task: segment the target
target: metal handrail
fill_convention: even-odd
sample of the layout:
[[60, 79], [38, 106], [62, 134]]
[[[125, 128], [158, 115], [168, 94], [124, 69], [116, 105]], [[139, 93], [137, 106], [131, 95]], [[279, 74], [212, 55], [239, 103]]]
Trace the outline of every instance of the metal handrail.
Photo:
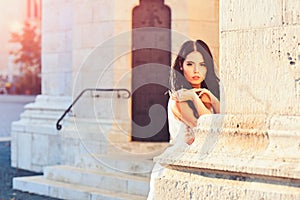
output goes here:
[[[56, 124], [56, 128], [57, 130], [61, 130], [62, 126], [60, 123], [67, 113], [70, 112], [71, 109], [84, 93], [88, 91], [97, 91], [110, 92], [114, 92], [114, 91], [118, 92], [118, 96], [116, 97], [121, 98], [119, 97], [126, 98], [130, 98], [131, 94], [129, 90], [123, 88], [117, 89], [110, 89], [94, 88], [86, 88], [80, 93], [72, 103], [65, 111], [63, 114], [58, 120]], [[128, 94], [125, 96], [121, 96], [119, 93], [120, 92], [125, 92]]]

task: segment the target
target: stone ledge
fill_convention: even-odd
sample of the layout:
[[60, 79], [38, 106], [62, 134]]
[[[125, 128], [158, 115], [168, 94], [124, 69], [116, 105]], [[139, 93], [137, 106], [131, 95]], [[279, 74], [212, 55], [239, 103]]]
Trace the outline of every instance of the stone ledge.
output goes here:
[[123, 173], [113, 172], [115, 173], [104, 172], [100, 170], [85, 169], [71, 166], [61, 165], [59, 166], [49, 166], [44, 169], [44, 178], [51, 180], [60, 182], [65, 183], [69, 183], [77, 185], [92, 187], [96, 188], [101, 189], [109, 190], [113, 192], [120, 193], [145, 196], [149, 193], [149, 178], [143, 177]]
[[31, 177], [19, 177], [13, 179], [13, 188], [19, 190], [32, 193], [63, 199], [70, 200], [98, 200], [102, 199], [113, 200], [141, 200], [146, 198], [138, 195], [132, 195], [113, 192], [106, 190], [90, 187], [73, 184], [59, 182], [46, 179], [41, 176], [33, 176]]
[[295, 199], [300, 199], [300, 193], [299, 186], [294, 186], [282, 185], [277, 183], [273, 183], [253, 178], [251, 179], [231, 179], [231, 177], [225, 178], [227, 177], [211, 176], [204, 174], [192, 173], [169, 169], [167, 168], [160, 177], [157, 178], [155, 184], [155, 197], [167, 199], [241, 199], [245, 200], [262, 199], [274, 199], [278, 200]]
[[[273, 117], [249, 115], [248, 116], [216, 115], [209, 115], [199, 118], [199, 125], [196, 129], [196, 141], [191, 145], [175, 145], [169, 148], [161, 155], [155, 158], [155, 161], [165, 165], [170, 165], [180, 167], [188, 167], [194, 170], [196, 168], [201, 171], [205, 169], [221, 171], [226, 174], [230, 172], [247, 174], [247, 176], [256, 175], [270, 177], [275, 177], [285, 179], [300, 179], [300, 131], [296, 129], [300, 123], [300, 117], [296, 116], [292, 117], [288, 116]], [[286, 128], [280, 126], [280, 130], [272, 129], [270, 127], [274, 128], [278, 126], [272, 126], [273, 122], [278, 124], [284, 124]]]
[[114, 154], [108, 153], [110, 154], [87, 154], [77, 155], [75, 159], [75, 166], [80, 168], [98, 170], [105, 172], [114, 173], [119, 172], [134, 175], [136, 176], [149, 177], [151, 173], [154, 164], [152, 160], [146, 158], [139, 155], [134, 155], [129, 156], [129, 155]]

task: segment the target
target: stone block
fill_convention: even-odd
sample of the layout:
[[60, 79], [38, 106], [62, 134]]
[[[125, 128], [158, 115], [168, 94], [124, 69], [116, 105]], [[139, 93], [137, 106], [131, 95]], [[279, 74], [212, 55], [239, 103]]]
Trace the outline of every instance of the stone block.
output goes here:
[[42, 176], [34, 176], [30, 177], [19, 177], [13, 178], [13, 188], [16, 189], [23, 191], [30, 191], [33, 193], [41, 195], [49, 195], [49, 187], [48, 185], [44, 183], [41, 183], [37, 180]]
[[299, 12], [300, 8], [300, 3], [299, 1], [289, 0], [284, 0], [283, 3], [283, 25], [299, 25], [300, 23], [300, 16]]
[[126, 174], [118, 173], [109, 173], [98, 170], [85, 169], [68, 166], [53, 166], [51, 167], [46, 167], [44, 171], [45, 177], [47, 179], [54, 181], [71, 184], [97, 188], [118, 193], [131, 194], [135, 195], [139, 195], [143, 196], [148, 194], [149, 185], [148, 178], [131, 176]]
[[270, 121], [270, 128], [271, 130], [282, 131], [299, 131], [300, 129], [300, 117], [298, 116], [273, 116]]
[[282, 10], [283, 8], [282, 1], [273, 1], [270, 7], [270, 2], [266, 1], [262, 2], [258, 0], [249, 1], [245, 0], [238, 0], [233, 1], [229, 0], [220, 1], [220, 10], [223, 10], [220, 13], [220, 27], [221, 31], [244, 30], [248, 30], [261, 28], [272, 27], [277, 27], [282, 26]]
[[[172, 21], [180, 20], [184, 20], [188, 18], [187, 15], [188, 12], [189, 6], [187, 1], [169, 0], [165, 0], [165, 5], [169, 6], [171, 9]], [[187, 12], [183, 12], [183, 10], [187, 11]]]
[[58, 118], [59, 118], [66, 107], [70, 102], [70, 97], [55, 97], [43, 95], [39, 95], [34, 103], [28, 104], [25, 107], [25, 112], [21, 116], [20, 120], [12, 124], [12, 135], [14, 135], [12, 142], [13, 149], [12, 154], [13, 161], [15, 166], [20, 168], [38, 172], [42, 171], [43, 166], [60, 163], [60, 135], [56, 128], [55, 124]]
[[55, 135], [57, 136], [48, 136], [48, 144], [50, 148], [50, 151], [49, 149], [47, 157], [48, 161], [48, 164], [55, 165], [61, 163], [61, 136], [59, 135]]
[[[131, 20], [118, 20], [114, 22], [114, 34], [116, 38], [120, 36], [120, 34], [122, 38], [123, 35], [127, 35], [127, 32], [129, 37], [130, 36], [132, 35], [129, 32], [130, 32], [132, 28], [132, 24]], [[122, 42], [130, 42], [131, 45], [131, 37], [130, 37], [126, 40]], [[117, 46], [116, 48], [118, 48]], [[131, 46], [130, 47], [131, 49]]]
[[[81, 1], [83, 2], [76, 1], [79, 3], [71, 5], [73, 6], [73, 20], [75, 25], [82, 24], [88, 24], [93, 22], [93, 15], [95, 15], [94, 10], [93, 12], [93, 8], [95, 5], [95, 1]], [[82, 17], [83, 16], [85, 17]]]
[[18, 140], [16, 141], [17, 149], [17, 154], [18, 158], [17, 163], [17, 167], [23, 169], [29, 169], [31, 168], [32, 160], [32, 134], [28, 133], [18, 133]]
[[85, 24], [81, 26], [82, 30], [81, 35], [82, 37], [81, 42], [82, 40], [82, 44], [81, 48], [93, 48], [97, 46], [102, 44], [102, 43], [106, 42], [107, 38], [110, 38], [114, 33], [114, 24], [110, 21], [103, 21], [105, 22], [101, 22], [90, 24]]
[[47, 66], [49, 66], [44, 68], [46, 69], [43, 69], [43, 73], [47, 73], [64, 72], [70, 72], [72, 69], [72, 54], [68, 52], [63, 52], [61, 53], [47, 53], [43, 55], [43, 62], [47, 63]]
[[109, 154], [85, 154], [77, 155], [76, 158], [74, 166], [82, 168], [85, 169], [91, 169], [111, 173], [120, 172], [133, 175], [144, 177], [149, 177], [153, 167], [153, 163], [152, 160], [142, 159], [137, 155], [126, 156], [121, 154], [117, 155], [113, 153]]
[[38, 194], [47, 196], [55, 198], [73, 200], [103, 200], [101, 199], [110, 200], [141, 200], [145, 199], [145, 196], [127, 194], [125, 193], [118, 193], [93, 187], [89, 187], [85, 186], [54, 181], [40, 176], [33, 177], [28, 177], [14, 178], [14, 189], [20, 190], [26, 192]]
[[78, 147], [81, 155], [82, 154], [86, 154], [87, 152], [91, 154], [99, 153], [103, 153], [107, 152], [107, 145], [105, 141], [95, 141], [83, 139], [80, 141], [80, 145]]
[[128, 181], [128, 193], [131, 194], [139, 195], [144, 196], [148, 195], [149, 191], [149, 182], [147, 181], [148, 182], [142, 181]]
[[14, 131], [11, 131], [11, 142], [12, 140], [11, 145], [11, 166], [16, 168], [17, 166], [18, 154], [17, 156], [18, 151], [17, 144], [18, 144], [17, 140], [18, 142], [18, 136], [17, 138], [18, 132]]
[[72, 6], [70, 1], [57, 1], [55, 0], [51, 3], [47, 2], [43, 3], [43, 8], [47, 8], [48, 9], [43, 9], [43, 23], [48, 25], [47, 26], [43, 26], [43, 30], [46, 32], [51, 32], [59, 30], [69, 30], [71, 29], [72, 21]]
[[[224, 87], [224, 97], [221, 102], [226, 113], [234, 113], [239, 114], [243, 113], [254, 114], [273, 114], [277, 113], [283, 115], [294, 115], [299, 112], [299, 105], [295, 102], [300, 100], [297, 98], [295, 81], [297, 80], [298, 74], [294, 67], [298, 66], [298, 62], [292, 63], [289, 59], [295, 59], [298, 46], [297, 35], [299, 35], [299, 28], [295, 27], [285, 27], [287, 28], [275, 29], [248, 30], [236, 32], [225, 32], [221, 34], [221, 52], [225, 52], [221, 54], [221, 81]], [[240, 98], [247, 99], [241, 105]], [[253, 55], [253, 49], [257, 52]], [[237, 99], [234, 94], [239, 95]]]
[[45, 67], [45, 69], [43, 69], [44, 74], [45, 73], [49, 73], [56, 72], [59, 70], [59, 60], [58, 62], [59, 58], [59, 54], [57, 53], [46, 53], [48, 54], [43, 54], [43, 61], [48, 64], [46, 65], [50, 67]]
[[[69, 185], [64, 184], [60, 183], [56, 183], [56, 185], [49, 188], [49, 196], [55, 197], [60, 199], [79, 200], [89, 199], [90, 198], [90, 194], [89, 191], [85, 190], [79, 186]], [[77, 189], [74, 189], [75, 188]]]
[[75, 160], [75, 155], [78, 155], [80, 152], [78, 146], [80, 141], [76, 138], [64, 137], [63, 134], [61, 140], [63, 145], [61, 147], [61, 163], [64, 164], [73, 165]]
[[232, 177], [228, 177], [214, 174], [204, 173], [190, 173], [176, 170], [166, 169], [162, 176], [156, 179], [155, 186], [155, 199], [159, 199], [163, 198], [170, 199], [190, 199], [194, 200], [199, 199], [243, 199], [247, 200], [256, 199], [276, 199], [280, 200], [289, 199], [298, 199], [300, 194], [297, 186], [293, 186], [281, 185], [280, 183], [272, 182], [265, 183], [260, 180], [254, 179], [247, 179], [239, 180]]
[[31, 156], [32, 161], [30, 161], [34, 164], [39, 164], [44, 165], [48, 164], [48, 160], [49, 148], [53, 148], [50, 146], [49, 147], [48, 139], [49, 139], [47, 135], [34, 134], [33, 136], [32, 134], [32, 139], [31, 143], [32, 145], [31, 150], [32, 148]]
[[71, 82], [69, 77], [71, 76], [71, 73], [57, 73], [57, 72], [55, 73], [43, 74], [42, 85], [42, 90], [45, 91], [44, 95], [61, 95], [68, 94], [71, 92], [67, 89], [70, 89]]
[[65, 31], [60, 31], [62, 32], [57, 31], [55, 32], [45, 33], [43, 36], [43, 42], [42, 40], [43, 46], [43, 52], [46, 53], [57, 53], [70, 51], [68, 44], [70, 42], [69, 33]]
[[77, 73], [82, 73], [82, 68], [85, 61], [88, 57], [91, 52], [92, 52], [92, 48], [80, 48], [82, 44], [82, 38], [83, 37], [79, 36], [80, 32], [79, 34], [78, 31], [75, 33], [73, 34], [78, 34], [78, 35], [74, 36], [74, 38], [77, 38], [73, 41], [75, 48], [72, 53], [73, 57], [73, 63], [72, 70], [74, 74], [74, 82], [75, 84], [77, 80], [78, 82], [78, 78], [79, 74]]
[[[213, 0], [209, 1], [205, 0], [199, 0], [197, 1], [190, 1], [188, 4], [188, 9], [187, 13], [188, 15], [188, 19], [192, 21], [193, 20], [201, 21], [208, 22], [206, 21], [218, 23], [219, 19], [219, 12], [220, 14], [219, 5], [219, 1], [217, 0]], [[182, 13], [182, 8], [180, 8], [181, 10]]]
[[[104, 0], [100, 1], [95, 1], [91, 8], [90, 9], [93, 13], [93, 22], [97, 22], [110, 21], [114, 20], [116, 13], [114, 9], [116, 2], [114, 1], [107, 0]], [[130, 4], [130, 2], [129, 1], [126, 5]], [[121, 9], [125, 7], [121, 6], [123, 7], [119, 9]], [[119, 10], [121, 13], [125, 13], [123, 12], [122, 12]], [[130, 13], [131, 12], [127, 13], [130, 14]], [[122, 3], [121, 4], [122, 6]], [[120, 4], [119, 5], [120, 7]]]

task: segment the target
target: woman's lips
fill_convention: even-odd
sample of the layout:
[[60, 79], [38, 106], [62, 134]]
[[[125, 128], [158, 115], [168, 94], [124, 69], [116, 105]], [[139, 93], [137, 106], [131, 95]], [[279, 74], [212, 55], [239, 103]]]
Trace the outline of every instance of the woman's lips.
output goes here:
[[193, 80], [197, 80], [201, 77], [197, 76], [193, 76], [192, 78]]

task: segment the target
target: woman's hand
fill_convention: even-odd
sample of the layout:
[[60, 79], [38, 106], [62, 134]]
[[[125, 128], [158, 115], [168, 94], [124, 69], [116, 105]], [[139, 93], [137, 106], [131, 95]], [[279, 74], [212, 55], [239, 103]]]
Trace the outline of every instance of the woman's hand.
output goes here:
[[177, 91], [170, 94], [171, 97], [173, 101], [174, 100], [178, 102], [192, 101], [197, 97], [197, 94], [196, 94], [194, 89], [181, 89]]
[[208, 89], [204, 88], [198, 88], [193, 90], [198, 93], [199, 91], [199, 95], [198, 96], [200, 97], [205, 94], [209, 96], [210, 99], [212, 99], [212, 95], [213, 95]]
[[208, 96], [209, 98], [209, 100], [212, 105], [214, 109], [215, 113], [220, 113], [220, 104], [219, 100], [215, 97], [216, 96], [207, 89], [205, 88], [197, 88], [199, 89], [195, 89], [194, 88], [195, 92], [200, 92], [198, 96], [203, 100], [201, 101], [205, 101], [205, 99], [208, 99], [204, 96]]

